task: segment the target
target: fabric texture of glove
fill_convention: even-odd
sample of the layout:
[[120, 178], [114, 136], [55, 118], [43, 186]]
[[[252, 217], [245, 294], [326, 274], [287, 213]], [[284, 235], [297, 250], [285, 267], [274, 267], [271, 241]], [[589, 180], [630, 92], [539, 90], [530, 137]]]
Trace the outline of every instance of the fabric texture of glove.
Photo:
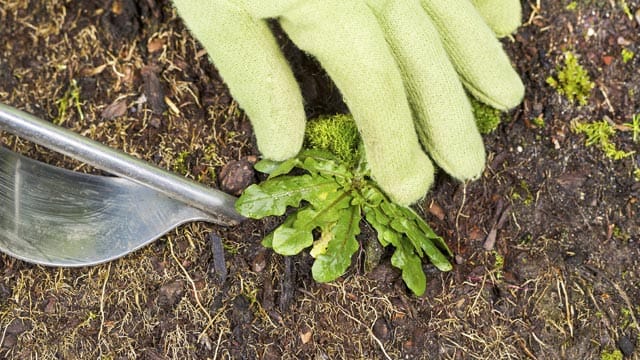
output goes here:
[[433, 182], [434, 169], [428, 155], [452, 177], [462, 180], [478, 178], [484, 168], [485, 156], [483, 144], [464, 88], [479, 100], [504, 111], [519, 104], [525, 90], [496, 36], [504, 36], [514, 31], [520, 23], [521, 9], [518, 0], [241, 0], [174, 0], [175, 6], [189, 28], [206, 49], [234, 97], [252, 121], [259, 149], [266, 158], [281, 160], [295, 156], [301, 148], [306, 120], [300, 91], [291, 71], [267, 25], [266, 19], [276, 19], [291, 39], [299, 48], [317, 58], [339, 89], [360, 131], [372, 176], [393, 201], [409, 205], [423, 197]]

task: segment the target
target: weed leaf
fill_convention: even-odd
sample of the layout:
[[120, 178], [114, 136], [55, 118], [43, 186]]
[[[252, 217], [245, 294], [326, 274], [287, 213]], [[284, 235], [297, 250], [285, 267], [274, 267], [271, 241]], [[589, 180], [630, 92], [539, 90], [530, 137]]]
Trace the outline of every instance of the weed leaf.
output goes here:
[[395, 230], [406, 235], [406, 236], [410, 241], [420, 257], [422, 257], [422, 252], [424, 252], [432, 263], [441, 271], [450, 271], [452, 266], [445, 256], [442, 253], [433, 243], [431, 239], [424, 234], [414, 221], [412, 221], [403, 217], [393, 219], [390, 225]]
[[397, 246], [391, 259], [392, 265], [402, 270], [402, 277], [407, 286], [418, 296], [422, 295], [426, 288], [426, 277], [423, 271], [421, 259], [409, 248], [404, 245], [403, 241], [400, 246]]
[[312, 267], [312, 274], [314, 279], [319, 282], [327, 282], [332, 281], [345, 273], [347, 269], [351, 264], [351, 256], [358, 250], [359, 246], [356, 237], [360, 232], [359, 222], [361, 217], [360, 208], [354, 205], [340, 211], [340, 216], [336, 222], [330, 227], [331, 236], [326, 251], [317, 257]]
[[286, 226], [284, 224], [274, 230], [273, 235], [271, 238], [272, 248], [278, 253], [285, 256], [296, 255], [304, 249], [312, 245], [313, 241], [312, 229], [308, 229]]
[[256, 170], [270, 175], [269, 178], [273, 178], [281, 175], [288, 174], [295, 167], [299, 166], [300, 162], [299, 158], [292, 158], [282, 162], [278, 162], [271, 160], [265, 159], [260, 161], [253, 166]]
[[325, 197], [337, 191], [339, 186], [335, 181], [321, 177], [313, 177], [309, 175], [303, 175], [301, 176], [281, 176], [259, 184], [255, 184], [247, 188], [236, 202], [236, 209], [245, 216], [256, 219], [274, 215], [282, 215], [286, 210], [287, 206], [299, 207], [301, 200], [308, 200]]

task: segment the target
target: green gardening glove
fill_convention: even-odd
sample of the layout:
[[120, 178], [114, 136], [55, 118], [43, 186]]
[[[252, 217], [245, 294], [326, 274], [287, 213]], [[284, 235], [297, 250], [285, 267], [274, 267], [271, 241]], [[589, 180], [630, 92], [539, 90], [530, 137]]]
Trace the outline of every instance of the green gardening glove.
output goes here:
[[477, 178], [484, 169], [485, 154], [481, 137], [476, 128], [470, 104], [463, 87], [480, 100], [498, 109], [508, 109], [520, 103], [524, 88], [495, 35], [510, 34], [520, 24], [521, 10], [517, 0], [173, 0], [186, 24], [207, 50], [234, 97], [252, 121], [259, 149], [266, 158], [282, 160], [295, 156], [302, 146], [306, 118], [300, 91], [291, 71], [267, 25], [266, 19], [276, 19], [297, 46], [317, 58], [340, 90], [358, 126], [372, 177], [393, 200], [401, 204], [410, 204], [422, 198], [433, 182], [433, 166], [426, 153], [446, 172], [460, 180]]

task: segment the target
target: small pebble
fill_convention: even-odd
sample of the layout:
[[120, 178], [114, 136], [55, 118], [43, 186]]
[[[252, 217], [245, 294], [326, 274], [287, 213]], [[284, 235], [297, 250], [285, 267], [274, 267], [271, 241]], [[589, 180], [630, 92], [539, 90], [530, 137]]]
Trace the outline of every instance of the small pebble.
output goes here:
[[626, 336], [621, 336], [617, 343], [619, 348], [625, 357], [631, 357], [635, 351], [635, 347], [631, 340]]
[[227, 193], [238, 196], [250, 185], [255, 182], [255, 177], [253, 168], [251, 162], [246, 159], [239, 160], [235, 160], [228, 163], [224, 166], [220, 172], [220, 188]]
[[391, 330], [387, 321], [383, 318], [378, 318], [374, 324], [373, 327], [373, 332], [376, 337], [380, 340], [384, 341], [389, 339], [390, 335], [390, 330]]

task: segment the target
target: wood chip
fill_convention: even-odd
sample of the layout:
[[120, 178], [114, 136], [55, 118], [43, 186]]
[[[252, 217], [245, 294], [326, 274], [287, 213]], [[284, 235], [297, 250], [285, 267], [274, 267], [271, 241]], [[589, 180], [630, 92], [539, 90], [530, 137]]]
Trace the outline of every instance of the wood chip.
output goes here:
[[147, 45], [147, 49], [149, 53], [154, 53], [159, 51], [163, 49], [165, 44], [165, 40], [160, 38], [155, 38], [148, 41]]
[[126, 114], [127, 106], [125, 99], [116, 100], [105, 108], [101, 113], [101, 117], [104, 119], [111, 120], [118, 117], [122, 116]]
[[212, 260], [212, 269], [209, 270], [213, 272], [213, 275], [217, 278], [218, 284], [224, 284], [228, 276], [228, 272], [226, 266], [225, 256], [222, 241], [220, 237], [212, 233], [208, 234], [208, 239], [211, 244], [213, 262]]
[[141, 70], [141, 74], [143, 78], [143, 87], [147, 102], [154, 114], [159, 115], [166, 111], [167, 107], [165, 100], [165, 94], [158, 75], [160, 68], [156, 65], [146, 65]]
[[312, 336], [312, 331], [310, 330], [308, 331], [300, 334], [301, 343], [306, 344], [311, 340]]
[[428, 210], [430, 214], [431, 214], [437, 218], [442, 222], [445, 218], [445, 213], [441, 206], [433, 200], [430, 205]]

